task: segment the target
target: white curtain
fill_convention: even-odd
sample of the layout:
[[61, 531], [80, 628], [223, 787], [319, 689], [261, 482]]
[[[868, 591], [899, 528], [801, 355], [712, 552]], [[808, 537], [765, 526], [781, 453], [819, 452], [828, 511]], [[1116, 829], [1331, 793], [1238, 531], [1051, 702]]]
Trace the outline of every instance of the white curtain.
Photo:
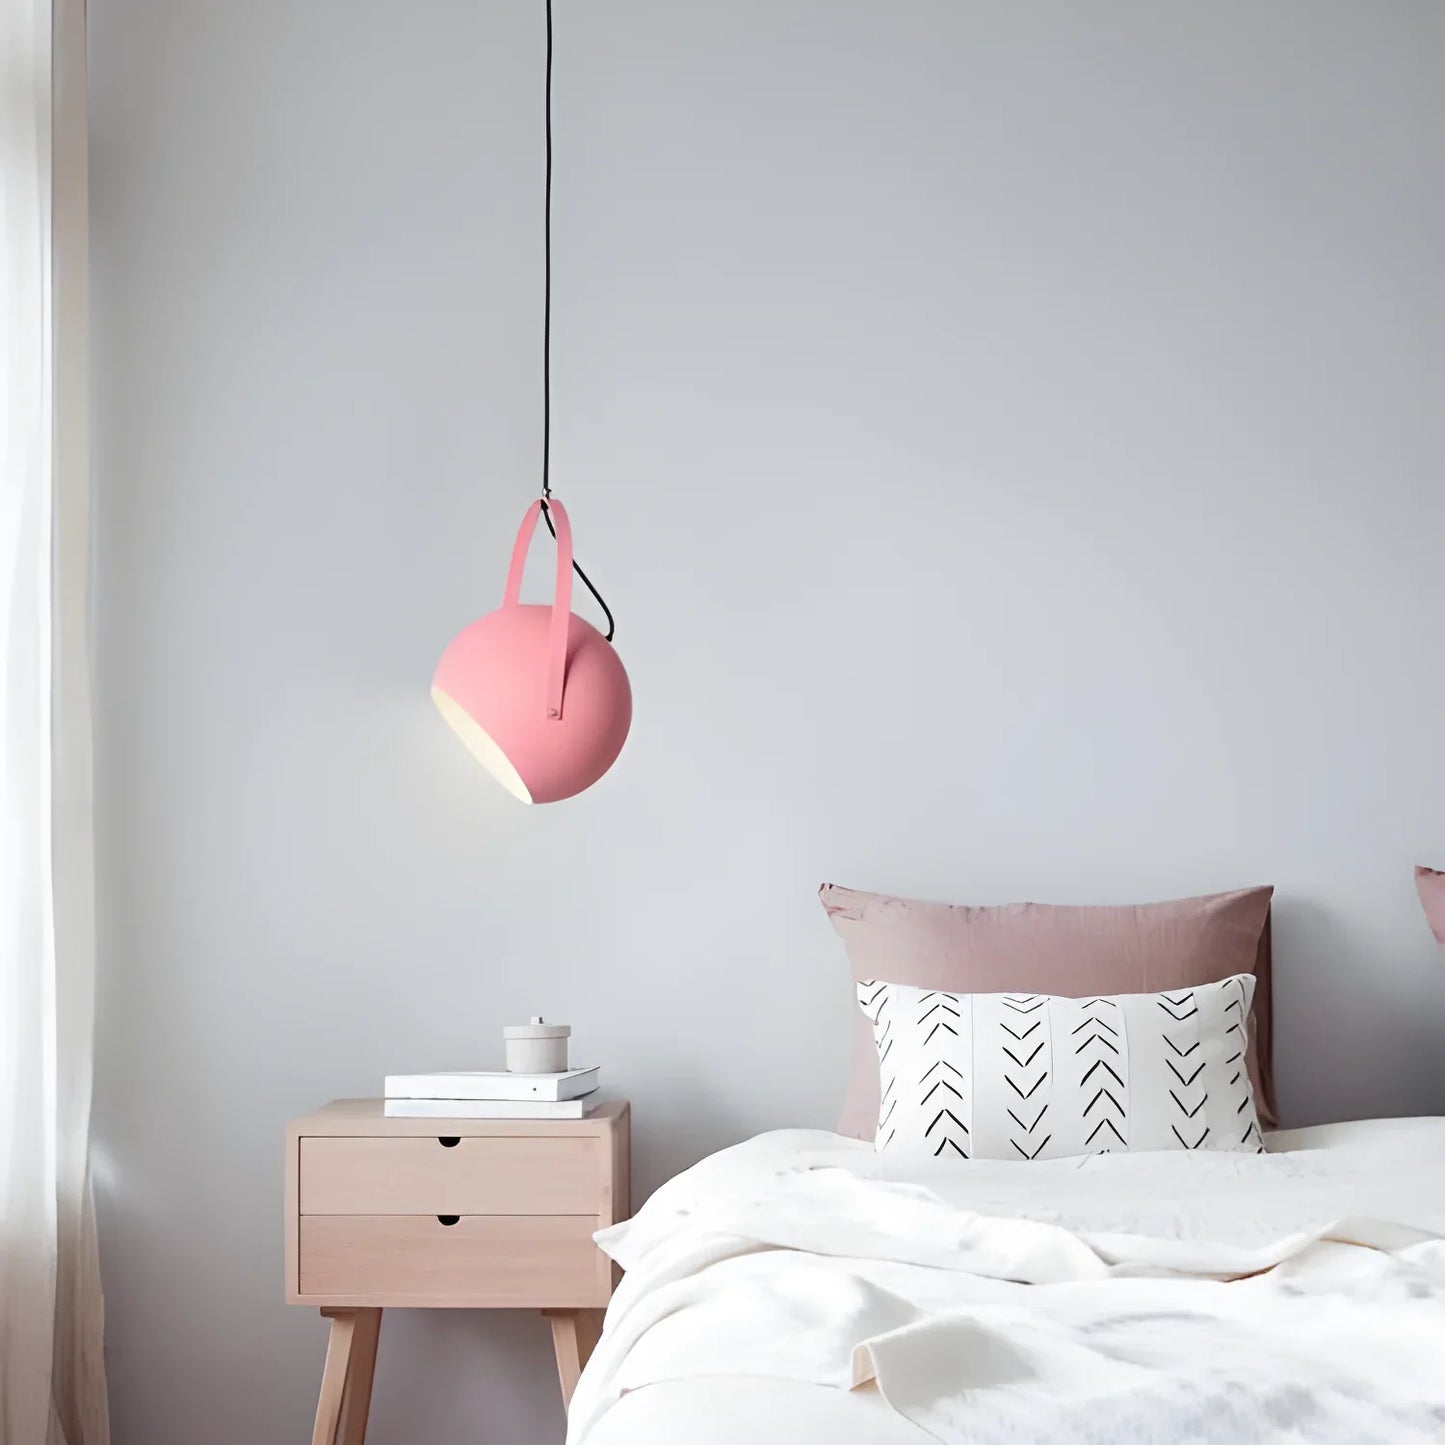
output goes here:
[[94, 943], [89, 676], [87, 644], [89, 539], [86, 71], [84, 0], [0, 0], [0, 575], [0, 1098], [0, 1445], [105, 1445], [109, 1437], [102, 1355], [102, 1310], [88, 1163], [94, 999]]

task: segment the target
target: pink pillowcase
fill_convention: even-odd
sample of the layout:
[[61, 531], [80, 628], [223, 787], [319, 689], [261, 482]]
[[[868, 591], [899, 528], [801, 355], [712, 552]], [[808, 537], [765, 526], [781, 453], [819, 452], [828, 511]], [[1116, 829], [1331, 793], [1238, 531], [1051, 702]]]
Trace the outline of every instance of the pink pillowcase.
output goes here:
[[[891, 897], [823, 884], [819, 896], [848, 951], [854, 982], [869, 979], [955, 992], [986, 993], [1022, 990], [1065, 996], [1148, 993], [1192, 987], [1249, 972], [1257, 978], [1248, 1061], [1261, 1120], [1277, 1123], [1272, 1076], [1272, 1010], [1268, 919], [1272, 886], [1141, 906], [1104, 907], [1021, 904], [992, 907], [970, 907]], [[852, 1074], [838, 1132], [858, 1138], [874, 1137], [879, 1100], [878, 1061], [867, 1019], [856, 1013]]]
[[1415, 872], [1417, 888], [1428, 920], [1437, 941], [1445, 946], [1445, 873], [1419, 865]]

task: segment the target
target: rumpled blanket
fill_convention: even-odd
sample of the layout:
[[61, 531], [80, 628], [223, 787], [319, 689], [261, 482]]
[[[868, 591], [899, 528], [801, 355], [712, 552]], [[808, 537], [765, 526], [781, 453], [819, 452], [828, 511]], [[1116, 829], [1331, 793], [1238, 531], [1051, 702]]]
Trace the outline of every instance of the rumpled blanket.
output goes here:
[[659, 1381], [701, 1376], [763, 1375], [851, 1389], [873, 1380], [889, 1405], [930, 1437], [954, 1445], [1097, 1442], [1101, 1445], [1250, 1445], [1251, 1441], [1399, 1445], [1445, 1441], [1445, 1119], [1377, 1121], [1276, 1135], [1268, 1155], [1182, 1153], [1122, 1154], [1031, 1163], [963, 1162], [901, 1167], [863, 1143], [816, 1131], [775, 1131], [714, 1155], [663, 1186], [633, 1220], [599, 1233], [598, 1244], [627, 1270], [570, 1410], [568, 1445], [584, 1445], [589, 1429], [624, 1392]]

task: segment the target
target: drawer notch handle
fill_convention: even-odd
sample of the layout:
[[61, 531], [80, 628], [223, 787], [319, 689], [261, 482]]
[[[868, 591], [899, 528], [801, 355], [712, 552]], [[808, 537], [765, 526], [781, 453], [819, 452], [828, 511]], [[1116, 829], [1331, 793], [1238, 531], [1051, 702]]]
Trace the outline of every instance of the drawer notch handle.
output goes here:
[[445, 1148], [453, 1148], [458, 1146], [460, 1142], [460, 1136], [438, 1136], [438, 1143]]
[[440, 1214], [436, 1216], [440, 1224], [446, 1227], [455, 1226], [459, 1221], [460, 1215], [450, 1214], [444, 1215]]

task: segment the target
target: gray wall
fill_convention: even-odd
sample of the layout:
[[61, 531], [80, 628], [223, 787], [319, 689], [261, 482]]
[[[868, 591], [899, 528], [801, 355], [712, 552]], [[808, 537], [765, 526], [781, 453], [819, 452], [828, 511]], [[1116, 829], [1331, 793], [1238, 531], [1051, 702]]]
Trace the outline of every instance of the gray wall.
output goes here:
[[[575, 1022], [575, 1050], [635, 1099], [637, 1176], [644, 1190], [714, 1147], [777, 1124], [826, 1124], [840, 1099], [850, 999], [814, 889], [822, 879], [955, 899], [1138, 900], [1271, 880], [1278, 885], [1280, 1083], [1289, 1120], [1441, 1109], [1442, 971], [1411, 894], [1410, 864], [1445, 852], [1441, 281], [1445, 10], [1428, 0], [1077, 4], [560, 0], [555, 482], [618, 616], [637, 720], [616, 772], [574, 803], [525, 811], [484, 778], [430, 709], [429, 671], [453, 631], [498, 600], [511, 534], [534, 488], [538, 453], [540, 0], [93, 0], [102, 999], [97, 1129], [117, 1445], [237, 1445], [305, 1439], [322, 1358], [320, 1322], [280, 1303], [281, 1125], [327, 1097], [376, 1092], [384, 1071], [489, 1063], [501, 1024], [538, 1011]], [[540, 1318], [389, 1318], [375, 1408], [375, 1445], [559, 1440], [562, 1423]]]

